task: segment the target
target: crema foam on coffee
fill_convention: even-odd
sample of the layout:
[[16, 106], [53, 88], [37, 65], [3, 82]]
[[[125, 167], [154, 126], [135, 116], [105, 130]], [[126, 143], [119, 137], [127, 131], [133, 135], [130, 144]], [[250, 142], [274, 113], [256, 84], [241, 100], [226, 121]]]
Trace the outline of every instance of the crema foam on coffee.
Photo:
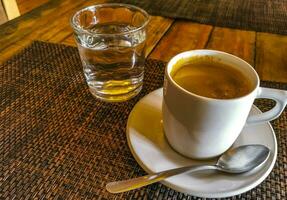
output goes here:
[[174, 73], [172, 70], [171, 75], [174, 81], [180, 86], [186, 90], [192, 93], [202, 96], [210, 98], [219, 99], [228, 99], [237, 98], [246, 95], [252, 91], [252, 84], [250, 80], [240, 71], [234, 67], [215, 61], [208, 59], [204, 57], [194, 59], [190, 62], [185, 63], [180, 66], [176, 67]]

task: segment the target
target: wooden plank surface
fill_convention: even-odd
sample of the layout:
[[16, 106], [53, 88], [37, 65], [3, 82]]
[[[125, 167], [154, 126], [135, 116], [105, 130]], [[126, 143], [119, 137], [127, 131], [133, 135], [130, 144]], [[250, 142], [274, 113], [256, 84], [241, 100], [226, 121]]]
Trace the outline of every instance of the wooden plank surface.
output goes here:
[[209, 49], [211, 49], [223, 51], [237, 56], [243, 59], [248, 62], [252, 65], [254, 64], [254, 59], [255, 37], [255, 32], [251, 31], [244, 31], [242, 30], [225, 28], [215, 27], [213, 31], [206, 47]]
[[0, 25], [6, 22], [7, 22], [8, 19], [5, 11], [4, 6], [1, 0], [0, 1]]
[[22, 15], [42, 5], [45, 3], [46, 3], [50, 0], [17, 0], [18, 7], [21, 15]]
[[199, 24], [186, 21], [176, 21], [162, 39], [153, 51], [149, 57], [155, 59], [166, 61], [170, 60], [173, 56], [181, 52], [194, 49], [203, 49], [208, 39], [212, 29], [212, 26]]
[[104, 2], [104, 0], [97, 0], [92, 2], [88, 1], [81, 1], [65, 0], [59, 1], [53, 0], [48, 3], [19, 18], [4, 24], [0, 26], [0, 52], [5, 52], [9, 49], [9, 53], [4, 53], [6, 54], [0, 60], [5, 60], [7, 56], [6, 55], [12, 55], [18, 51], [13, 50], [17, 48], [10, 48], [9, 47], [19, 43], [29, 41], [38, 40], [56, 42], [60, 42], [68, 36], [72, 34], [72, 30], [70, 27], [69, 20], [73, 13], [80, 9], [82, 7], [84, 7], [96, 2]]
[[[44, 38], [47, 33], [51, 34], [59, 32], [59, 27], [63, 28], [63, 26], [69, 26], [69, 19], [74, 12], [82, 7], [92, 4], [90, 2], [82, 1], [65, 0], [59, 1], [54, 0], [44, 5], [47, 5], [34, 10], [26, 15], [23, 16], [6, 24], [4, 24], [0, 27], [3, 31], [0, 32], [0, 50], [1, 50], [14, 43], [22, 39], [28, 39], [32, 40]], [[96, 2], [104, 2], [99, 0]]]
[[63, 40], [62, 43], [68, 45], [72, 46], [76, 46], [76, 42], [74, 38], [74, 35], [72, 34], [70, 35]]
[[149, 55], [158, 43], [160, 40], [172, 25], [173, 21], [172, 19], [165, 18], [157, 16], [152, 16], [149, 24], [147, 28], [147, 32], [146, 51], [146, 56]]
[[281, 82], [287, 82], [287, 36], [284, 36], [266, 33], [257, 33], [256, 50], [256, 63], [255, 68], [259, 75], [262, 80], [274, 81]]

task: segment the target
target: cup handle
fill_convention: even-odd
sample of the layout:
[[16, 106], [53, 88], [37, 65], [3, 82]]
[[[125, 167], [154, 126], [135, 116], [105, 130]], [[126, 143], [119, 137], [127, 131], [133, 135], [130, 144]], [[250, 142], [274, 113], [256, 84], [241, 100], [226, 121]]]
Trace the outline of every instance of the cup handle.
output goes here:
[[273, 89], [269, 88], [259, 87], [258, 93], [256, 98], [264, 98], [271, 99], [276, 101], [276, 105], [270, 110], [266, 112], [248, 117], [247, 122], [246, 122], [248, 125], [251, 124], [263, 122], [270, 121], [280, 116], [280, 115], [283, 111], [287, 103], [287, 91], [277, 89]]

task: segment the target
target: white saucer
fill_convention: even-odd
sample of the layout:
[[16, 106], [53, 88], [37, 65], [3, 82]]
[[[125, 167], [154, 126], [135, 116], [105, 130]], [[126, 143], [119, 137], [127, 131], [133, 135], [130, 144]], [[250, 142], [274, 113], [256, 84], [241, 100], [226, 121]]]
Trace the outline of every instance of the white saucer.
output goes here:
[[[246, 173], [238, 175], [234, 175], [226, 174], [215, 171], [210, 171], [182, 174], [169, 178], [161, 182], [165, 185], [175, 190], [200, 197], [211, 198], [219, 198], [233, 196], [247, 191], [253, 188], [262, 182], [268, 175], [274, 166], [277, 155], [277, 143], [275, 135], [270, 123], [264, 123], [245, 127], [232, 147], [248, 144], [262, 144], [270, 148], [272, 153], [269, 159], [265, 165], [261, 167]], [[163, 132], [161, 121], [162, 88], [152, 92], [139, 101], [130, 113], [127, 125], [127, 138], [131, 152], [138, 163], [147, 173], [157, 172], [173, 168], [194, 164], [215, 163], [215, 161], [196, 161], [182, 156], [173, 150], [168, 144]], [[261, 112], [257, 107], [253, 106], [250, 114], [255, 114]]]

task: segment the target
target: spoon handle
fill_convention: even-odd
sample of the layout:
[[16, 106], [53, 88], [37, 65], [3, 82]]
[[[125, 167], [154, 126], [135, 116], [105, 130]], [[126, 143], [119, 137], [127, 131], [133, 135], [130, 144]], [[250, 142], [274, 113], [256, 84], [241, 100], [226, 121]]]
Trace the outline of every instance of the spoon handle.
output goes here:
[[143, 176], [127, 180], [111, 182], [106, 185], [106, 189], [111, 193], [118, 193], [128, 191], [142, 187], [162, 180], [172, 176], [174, 176], [182, 173], [191, 172], [202, 170], [213, 169], [217, 169], [217, 167], [213, 165], [196, 165], [194, 166], [189, 166], [178, 168], [168, 170]]

